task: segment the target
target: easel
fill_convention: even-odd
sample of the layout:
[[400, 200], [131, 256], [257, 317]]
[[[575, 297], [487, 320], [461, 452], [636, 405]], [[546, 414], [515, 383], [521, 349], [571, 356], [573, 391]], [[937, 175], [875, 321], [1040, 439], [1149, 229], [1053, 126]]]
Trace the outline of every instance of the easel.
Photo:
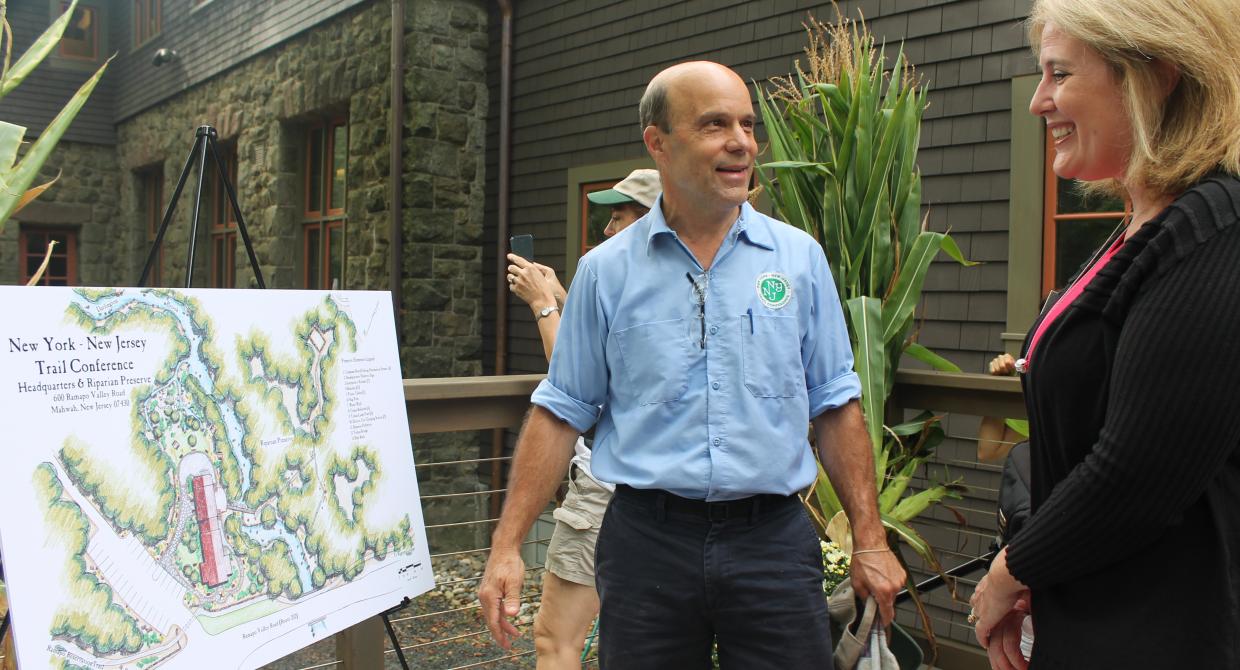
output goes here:
[[191, 288], [202, 197], [206, 171], [206, 161], [209, 154], [214, 164], [237, 222], [237, 226], [243, 241], [258, 288], [266, 288], [243, 216], [239, 207], [234, 189], [228, 178], [224, 165], [219, 156], [216, 145], [217, 132], [212, 126], [204, 125], [196, 128], [195, 141], [164, 214], [143, 269], [135, 286], [144, 286], [156, 261], [165, 234], [192, 167], [197, 161], [198, 171], [195, 197], [192, 214], [185, 282], [185, 288]]
[[390, 640], [393, 644], [394, 649], [401, 666], [402, 670], [410, 670], [409, 666], [406, 659], [391, 621], [390, 615], [403, 609], [409, 605], [412, 601], [409, 597], [405, 596], [399, 604], [383, 612], [381, 616]]
[[[266, 288], [253, 246], [233, 188], [216, 148], [217, 132], [212, 126], [204, 125], [196, 129], [194, 143], [165, 212], [142, 271], [137, 286], [144, 286], [156, 260], [166, 231], [192, 166], [197, 162], [198, 170], [195, 198], [192, 213], [185, 281], [185, 288], [191, 288], [201, 205], [208, 154], [214, 164], [237, 222], [237, 227], [243, 241], [258, 289]], [[407, 606], [412, 601], [406, 596], [399, 605], [383, 612], [381, 616], [403, 670], [410, 670], [390, 618], [391, 614]]]

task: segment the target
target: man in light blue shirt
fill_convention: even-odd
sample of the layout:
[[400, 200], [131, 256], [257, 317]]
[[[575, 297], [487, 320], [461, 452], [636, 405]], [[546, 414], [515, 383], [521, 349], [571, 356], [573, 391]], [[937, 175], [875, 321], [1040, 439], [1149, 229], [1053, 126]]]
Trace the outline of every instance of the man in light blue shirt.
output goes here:
[[568, 296], [548, 377], [534, 393], [532, 411], [519, 441], [506, 506], [496, 531], [480, 597], [491, 634], [505, 647], [517, 631], [506, 618], [516, 614], [523, 573], [519, 544], [563, 477], [575, 435], [595, 426], [594, 473], [618, 487], [603, 523], [596, 552], [600, 598], [600, 658], [604, 668], [709, 668], [711, 642], [717, 641], [722, 667], [828, 667], [830, 654], [818, 540], [795, 494], [812, 483], [817, 469], [805, 433], [811, 418], [822, 459], [852, 523], [854, 536], [853, 583], [860, 595], [876, 595], [884, 621], [891, 621], [894, 595], [904, 582], [904, 572], [888, 549], [876, 509], [872, 455], [857, 399], [860, 391], [839, 300], [821, 247], [806, 233], [756, 212], [745, 202], [757, 148], [753, 135], [755, 118], [746, 85], [734, 72], [716, 63], [694, 62], [671, 67], [653, 78], [641, 102], [643, 139], [661, 174], [665, 192], [648, 215], [583, 257]]

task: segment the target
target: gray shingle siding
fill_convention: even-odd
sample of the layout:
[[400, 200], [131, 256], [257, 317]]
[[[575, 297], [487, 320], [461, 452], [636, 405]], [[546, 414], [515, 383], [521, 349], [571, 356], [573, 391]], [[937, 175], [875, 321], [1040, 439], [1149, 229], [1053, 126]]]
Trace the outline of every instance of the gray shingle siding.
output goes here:
[[[820, 2], [665, 2], [634, 0], [604, 4], [579, 0], [528, 0], [517, 5], [514, 23], [512, 150], [512, 233], [532, 232], [539, 236], [540, 257], [563, 272], [566, 170], [572, 167], [645, 156], [636, 121], [636, 103], [649, 77], [672, 62], [705, 57], [728, 64], [747, 79], [758, 81], [789, 72], [805, 44], [801, 23], [809, 12], [825, 20], [834, 16], [828, 4]], [[982, 234], [977, 249], [986, 256], [988, 275], [1005, 272], [1010, 120], [1010, 76], [1033, 71], [1021, 22], [1029, 3], [1006, 0], [962, 0], [955, 2], [920, 2], [912, 0], [876, 0], [841, 4], [852, 17], [860, 6], [892, 57], [899, 42], [931, 88], [921, 141], [926, 204], [935, 230], [951, 229], [963, 249], [972, 250], [971, 237]], [[927, 318], [987, 324], [994, 340], [950, 338], [951, 346], [939, 345], [949, 357], [976, 360], [1002, 349], [997, 333], [1006, 318], [1003, 300], [987, 299], [964, 317], [926, 314]], [[493, 52], [489, 65], [492, 103], [488, 141], [488, 220], [494, 228], [497, 162], [498, 54]], [[510, 349], [536, 352], [537, 332], [515, 301], [510, 312]], [[939, 291], [962, 292], [961, 278], [982, 269], [935, 269], [955, 276], [953, 282], [927, 282], [927, 297]], [[546, 368], [539, 355], [511, 359], [512, 371], [538, 371]], [[974, 280], [974, 291], [1002, 291], [1004, 287]], [[492, 13], [493, 44], [498, 44], [498, 13]], [[488, 290], [486, 315], [494, 315], [494, 293]], [[484, 268], [494, 273], [493, 245]]]
[[[58, 58], [54, 51], [20, 86], [0, 101], [0, 119], [27, 127], [29, 139], [41, 133], [98, 66], [69, 63]], [[112, 72], [106, 73], [87, 102], [63, 137], [67, 140], [109, 145], [116, 141], [111, 115], [115, 102], [115, 67]], [[7, 4], [7, 18], [13, 30], [13, 63], [17, 61], [58, 15], [51, 12], [52, 4], [46, 0], [11, 0]], [[91, 3], [106, 9], [108, 18], [114, 27], [117, 12], [106, 2]], [[116, 45], [108, 43], [109, 25], [101, 26], [102, 48]], [[99, 62], [107, 57], [105, 52]]]
[[[192, 0], [163, 0], [161, 32], [141, 45], [134, 46], [132, 3], [115, 3], [115, 13], [124, 18], [117, 32], [121, 66], [117, 80], [118, 98], [115, 120], [120, 121], [210, 78], [316, 25], [358, 5], [366, 4], [369, 0], [212, 0], [196, 7]], [[178, 58], [158, 67], [152, 65], [152, 57], [160, 47], [176, 50]]]

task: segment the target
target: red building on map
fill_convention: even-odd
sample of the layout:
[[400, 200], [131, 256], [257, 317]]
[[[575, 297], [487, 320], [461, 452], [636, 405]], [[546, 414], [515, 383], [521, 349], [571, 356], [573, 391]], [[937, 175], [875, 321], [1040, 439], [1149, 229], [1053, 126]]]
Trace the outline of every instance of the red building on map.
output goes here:
[[223, 532], [215, 502], [215, 483], [210, 473], [193, 477], [194, 498], [203, 562], [199, 565], [202, 581], [208, 586], [216, 586], [228, 580], [231, 573], [231, 566], [224, 552]]

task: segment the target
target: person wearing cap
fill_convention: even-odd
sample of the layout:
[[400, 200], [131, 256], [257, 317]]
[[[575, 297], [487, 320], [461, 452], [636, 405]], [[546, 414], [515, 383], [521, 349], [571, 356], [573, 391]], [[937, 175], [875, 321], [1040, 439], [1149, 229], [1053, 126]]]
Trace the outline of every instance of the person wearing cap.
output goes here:
[[532, 394], [533, 406], [518, 440], [505, 507], [496, 528], [479, 596], [489, 631], [501, 646], [510, 647], [524, 574], [519, 547], [567, 469], [575, 436], [594, 426], [593, 473], [617, 486], [602, 523], [596, 548], [601, 667], [611, 670], [709, 669], [715, 644], [721, 669], [830, 667], [832, 662], [820, 542], [797, 493], [812, 484], [819, 471], [805, 430], [811, 419], [821, 460], [852, 526], [851, 582], [859, 598], [875, 597], [883, 623], [892, 621], [894, 597], [905, 582], [904, 570], [888, 546], [877, 508], [873, 455], [859, 404], [860, 389], [840, 301], [821, 246], [802, 230], [758, 213], [747, 201], [757, 150], [754, 112], [748, 87], [735, 72], [717, 63], [691, 62], [672, 66], [653, 77], [639, 105], [644, 144], [659, 169], [663, 191], [648, 215], [580, 259], [547, 377]]
[[[533, 624], [537, 666], [541, 670], [576, 670], [579, 666], [586, 633], [600, 608], [595, 581], [594, 552], [602, 517], [615, 489], [613, 485], [595, 479], [590, 468], [590, 449], [583, 438], [577, 437], [570, 466], [569, 487], [564, 500], [554, 513], [556, 523], [547, 550], [540, 607]], [[509, 253], [508, 277], [510, 290], [525, 302], [533, 311], [547, 359], [551, 361], [565, 292], [553, 269]], [[592, 203], [611, 206], [611, 218], [603, 233], [609, 239], [648, 213], [661, 191], [658, 170], [640, 169], [634, 171], [611, 189], [589, 193], [588, 197]]]
[[623, 180], [610, 189], [588, 193], [587, 197], [592, 203], [611, 207], [611, 218], [603, 232], [605, 236], [610, 237], [648, 213], [661, 191], [658, 171], [653, 169], [639, 169], [633, 171]]

